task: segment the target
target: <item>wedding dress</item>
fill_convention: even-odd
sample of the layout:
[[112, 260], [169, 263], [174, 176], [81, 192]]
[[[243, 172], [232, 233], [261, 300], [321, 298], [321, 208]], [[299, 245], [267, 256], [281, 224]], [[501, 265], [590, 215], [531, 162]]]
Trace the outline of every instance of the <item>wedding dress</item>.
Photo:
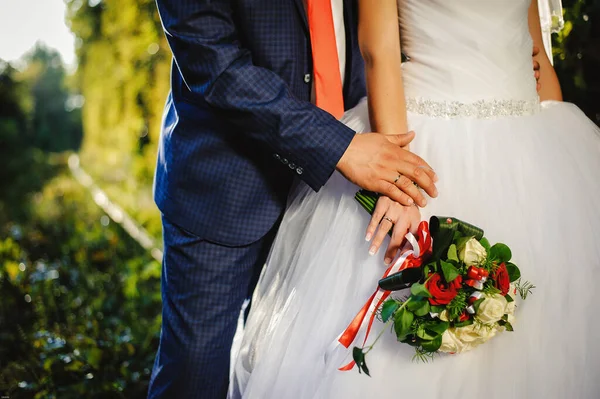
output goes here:
[[[523, 277], [537, 285], [532, 295], [517, 304], [515, 332], [504, 332], [468, 353], [439, 356], [429, 363], [412, 362], [413, 348], [397, 342], [394, 333], [387, 331], [366, 358], [372, 376], [337, 369], [351, 358], [350, 350], [338, 348], [330, 355], [332, 345], [370, 296], [386, 268], [383, 262], [385, 244], [376, 256], [369, 256], [364, 236], [369, 217], [353, 197], [358, 188], [336, 173], [317, 194], [300, 181], [291, 195], [288, 208], [257, 289], [233, 375], [230, 396], [234, 398], [509, 398], [600, 398], [600, 320], [596, 298], [600, 258], [600, 131], [576, 106], [565, 102], [539, 102], [531, 66], [531, 42], [526, 15], [531, 0], [398, 0], [402, 45], [409, 59], [403, 66], [409, 125], [417, 134], [410, 148], [430, 163], [439, 175], [439, 197], [421, 211], [424, 221], [432, 215], [453, 216], [483, 228], [490, 242], [504, 242], [512, 248], [514, 262], [520, 267]], [[366, 102], [345, 114], [343, 121], [358, 131], [369, 131]], [[384, 325], [375, 321], [371, 342]]]

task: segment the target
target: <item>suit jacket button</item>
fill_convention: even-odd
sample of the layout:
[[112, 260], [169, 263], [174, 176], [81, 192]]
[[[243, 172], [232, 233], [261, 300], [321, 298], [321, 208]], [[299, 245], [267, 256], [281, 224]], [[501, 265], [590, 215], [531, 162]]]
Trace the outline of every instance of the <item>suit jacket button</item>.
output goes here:
[[285, 158], [282, 158], [281, 161], [284, 165], [287, 165], [289, 161]]
[[303, 169], [300, 167], [299, 166], [296, 170], [296, 172], [299, 176], [300, 175], [303, 173]]
[[296, 165], [295, 164], [290, 162], [288, 166], [292, 169], [295, 169], [296, 167]]
[[305, 74], [304, 77], [304, 82], [308, 84], [309, 82], [310, 84], [311, 78], [311, 74]]
[[280, 155], [275, 153], [274, 155], [273, 153], [273, 157], [278, 160], [280, 160]]

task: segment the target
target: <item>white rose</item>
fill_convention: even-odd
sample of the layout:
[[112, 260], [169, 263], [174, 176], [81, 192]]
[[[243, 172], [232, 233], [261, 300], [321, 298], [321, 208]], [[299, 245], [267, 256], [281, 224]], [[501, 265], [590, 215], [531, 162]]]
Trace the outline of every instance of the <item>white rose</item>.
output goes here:
[[443, 333], [442, 338], [442, 344], [439, 349], [441, 352], [452, 353], [464, 353], [474, 348], [492, 338], [496, 333], [495, 329], [475, 326], [475, 324], [463, 327], [455, 328], [450, 328]]
[[486, 295], [484, 301], [480, 305], [476, 315], [476, 318], [485, 324], [492, 324], [498, 322], [506, 312], [507, 302], [504, 296], [497, 294], [492, 296]]
[[494, 336], [496, 333], [495, 329], [473, 324], [467, 326], [458, 328], [456, 329], [455, 334], [456, 338], [465, 343], [469, 344], [473, 348], [485, 342]]
[[514, 328], [514, 324], [516, 319], [514, 315], [510, 314], [507, 316], [507, 320]]
[[442, 343], [439, 349], [440, 352], [451, 353], [460, 353], [468, 350], [468, 345], [459, 340], [454, 333], [455, 329], [451, 328], [445, 331], [442, 335]]
[[514, 300], [511, 302], [507, 303], [505, 311], [506, 314], [510, 315], [514, 315], [515, 310], [516, 306], [516, 302]]
[[464, 262], [467, 266], [471, 266], [480, 264], [487, 257], [487, 253], [485, 249], [475, 238], [471, 238], [471, 239], [467, 241], [463, 248], [460, 249], [459, 255], [459, 259]]

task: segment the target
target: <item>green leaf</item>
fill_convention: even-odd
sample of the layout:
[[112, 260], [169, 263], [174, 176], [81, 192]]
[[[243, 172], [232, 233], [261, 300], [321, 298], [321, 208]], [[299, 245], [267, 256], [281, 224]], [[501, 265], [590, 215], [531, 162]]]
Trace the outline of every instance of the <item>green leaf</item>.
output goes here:
[[406, 304], [407, 309], [413, 312], [419, 309], [423, 306], [428, 302], [426, 298], [416, 297], [412, 297], [412, 299]]
[[416, 283], [411, 286], [411, 294], [416, 297], [425, 297], [429, 298], [433, 297], [431, 295], [424, 284]]
[[509, 262], [505, 264], [508, 272], [510, 281], [511, 283], [518, 280], [521, 276], [521, 274], [519, 268], [514, 264]]
[[512, 298], [513, 297], [507, 294], [505, 297], [505, 299], [506, 299], [508, 303], [512, 302], [515, 300]]
[[433, 340], [439, 334], [434, 333], [430, 333], [425, 327], [422, 323], [418, 328], [416, 334], [418, 337], [424, 340]]
[[459, 261], [457, 248], [455, 244], [451, 244], [448, 250], [447, 257], [449, 260], [453, 260], [457, 262]]
[[505, 327], [507, 331], [512, 331], [510, 332], [514, 331], [514, 329], [511, 323], [507, 321], [504, 326]]
[[465, 237], [461, 237], [456, 240], [456, 244], [458, 252], [460, 252], [466, 244], [473, 236], [467, 236]]
[[433, 273], [437, 272], [437, 261], [433, 261], [435, 262], [431, 262], [424, 266], [423, 270], [424, 276], [427, 276]]
[[492, 260], [496, 260], [501, 263], [510, 261], [512, 254], [510, 248], [504, 244], [498, 243], [491, 247], [490, 251], [490, 255]]
[[366, 363], [365, 354], [362, 349], [363, 348], [355, 347], [353, 349], [353, 359], [358, 367], [359, 373], [363, 372], [368, 376], [370, 376], [370, 373]]
[[456, 279], [460, 274], [457, 268], [450, 263], [443, 261], [439, 261], [441, 262], [441, 266], [444, 277], [445, 280], [449, 283]]
[[405, 308], [404, 308], [395, 313], [394, 326], [395, 332], [399, 341], [403, 340], [410, 334], [411, 330], [411, 326], [414, 320], [414, 314]]
[[421, 317], [429, 313], [430, 309], [430, 305], [428, 300], [424, 298], [418, 298], [420, 299], [412, 300], [410, 301], [407, 306], [408, 310], [412, 312], [414, 312], [415, 316], [420, 317]]
[[489, 242], [487, 238], [483, 237], [480, 241], [480, 244], [485, 248], [487, 253], [489, 253], [491, 248], [491, 244]]
[[392, 299], [387, 300], [383, 303], [381, 313], [382, 320], [385, 324], [389, 319], [398, 308], [399, 304], [396, 300]]
[[439, 334], [443, 334], [449, 327], [449, 322], [441, 321], [429, 321], [431, 322], [424, 323], [426, 329], [436, 333]]
[[445, 306], [432, 305], [430, 309], [430, 311], [434, 313], [438, 313], [438, 314], [444, 311], [445, 310]]
[[437, 351], [441, 347], [442, 341], [442, 335], [439, 335], [430, 341], [426, 341], [422, 342], [422, 345], [423, 349], [429, 352], [433, 352]]
[[422, 307], [414, 311], [415, 316], [419, 317], [423, 317], [424, 316], [430, 312], [430, 305], [428, 301], [425, 301], [425, 302]]

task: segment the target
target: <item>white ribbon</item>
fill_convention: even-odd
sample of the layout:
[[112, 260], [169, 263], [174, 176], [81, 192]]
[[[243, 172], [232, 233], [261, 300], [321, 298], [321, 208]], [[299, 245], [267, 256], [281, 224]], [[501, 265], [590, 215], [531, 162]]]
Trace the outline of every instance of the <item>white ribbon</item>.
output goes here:
[[[416, 259], [420, 256], [421, 249], [420, 249], [417, 238], [410, 232], [405, 235], [407, 242], [405, 245], [406, 251], [402, 252], [393, 265], [387, 275], [390, 276], [398, 272], [408, 257], [413, 254]], [[379, 302], [386, 291], [382, 289], [378, 286], [376, 294], [363, 320], [356, 336], [349, 347], [353, 346], [357, 342], [363, 342], [366, 336], [369, 320], [372, 314], [377, 310], [376, 307]], [[342, 354], [345, 356], [340, 360], [340, 367], [349, 362], [348, 356], [352, 354], [339, 341], [343, 333], [342, 331], [337, 337], [328, 347], [324, 356], [325, 365], [331, 360], [333, 356], [338, 357]], [[411, 249], [407, 249], [410, 245]]]

